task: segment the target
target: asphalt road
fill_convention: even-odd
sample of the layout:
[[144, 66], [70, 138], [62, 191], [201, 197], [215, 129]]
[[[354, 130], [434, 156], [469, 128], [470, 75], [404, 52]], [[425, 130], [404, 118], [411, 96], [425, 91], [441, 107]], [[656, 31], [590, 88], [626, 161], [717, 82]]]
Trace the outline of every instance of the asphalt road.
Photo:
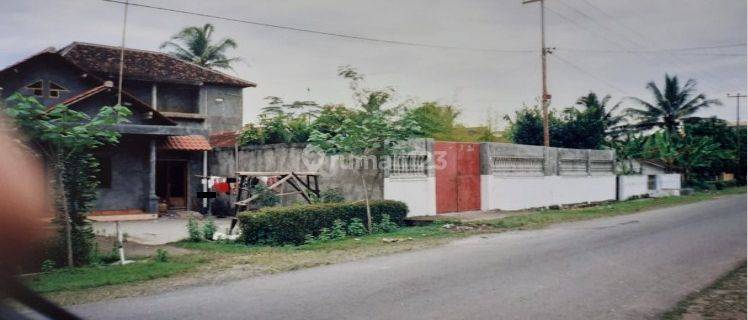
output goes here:
[[654, 318], [692, 291], [704, 287], [746, 258], [746, 196], [733, 196], [711, 201], [618, 217], [557, 225], [541, 230], [511, 232], [465, 239], [437, 248], [250, 279], [213, 286], [189, 288], [157, 295], [122, 299], [72, 307], [73, 311], [90, 319], [639, 319]]

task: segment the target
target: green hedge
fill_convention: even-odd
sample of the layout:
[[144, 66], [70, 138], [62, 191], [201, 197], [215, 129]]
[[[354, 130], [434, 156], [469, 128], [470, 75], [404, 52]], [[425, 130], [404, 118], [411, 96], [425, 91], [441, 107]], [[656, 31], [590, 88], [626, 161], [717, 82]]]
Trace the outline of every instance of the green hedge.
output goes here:
[[[331, 228], [334, 220], [339, 219], [347, 223], [356, 217], [366, 222], [366, 207], [363, 201], [356, 202], [334, 203], [327, 203], [288, 207], [276, 207], [263, 209], [255, 212], [243, 212], [238, 215], [242, 232], [242, 239], [247, 244], [303, 244], [306, 235], [312, 235], [317, 236], [321, 228]], [[388, 214], [391, 220], [399, 225], [403, 225], [408, 209], [406, 204], [398, 201], [384, 200], [376, 200], [370, 202], [372, 218], [375, 222], [379, 222], [383, 214]]]

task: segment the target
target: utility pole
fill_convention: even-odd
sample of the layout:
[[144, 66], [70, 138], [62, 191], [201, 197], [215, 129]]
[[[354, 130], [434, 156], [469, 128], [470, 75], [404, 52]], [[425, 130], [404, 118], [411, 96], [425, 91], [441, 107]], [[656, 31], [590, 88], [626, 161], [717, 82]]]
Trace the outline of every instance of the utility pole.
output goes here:
[[727, 97], [730, 98], [735, 98], [736, 100], [736, 123], [735, 125], [737, 137], [736, 135], [736, 146], [737, 150], [736, 155], [738, 155], [739, 157], [740, 151], [740, 147], [741, 143], [740, 138], [741, 137], [740, 133], [742, 129], [740, 127], [740, 99], [745, 97], [746, 99], [747, 95], [739, 93], [733, 94], [729, 94], [728, 92]]
[[551, 96], [548, 92], [547, 87], [546, 57], [548, 53], [551, 53], [552, 49], [545, 46], [545, 37], [544, 14], [544, 0], [523, 0], [522, 4], [527, 4], [536, 2], [540, 2], [541, 31], [541, 57], [542, 79], [542, 93], [541, 98], [543, 118], [543, 124], [544, 144], [545, 148], [550, 146], [549, 128], [548, 107]]
[[733, 94], [729, 94], [728, 92], [727, 97], [730, 98], [735, 98], [736, 100], [736, 127], [739, 126], [740, 116], [740, 99], [748, 97], [744, 94], [739, 93]]

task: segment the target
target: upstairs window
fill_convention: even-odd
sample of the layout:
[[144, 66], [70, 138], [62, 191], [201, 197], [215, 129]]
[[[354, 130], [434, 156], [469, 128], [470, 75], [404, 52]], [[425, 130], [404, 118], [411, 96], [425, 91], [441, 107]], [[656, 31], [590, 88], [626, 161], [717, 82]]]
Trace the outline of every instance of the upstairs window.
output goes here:
[[43, 82], [44, 81], [40, 80], [26, 86], [25, 88], [35, 96], [40, 97], [44, 97]]
[[52, 98], [59, 98], [62, 92], [67, 91], [69, 91], [67, 89], [53, 82], [49, 82], [49, 97]]

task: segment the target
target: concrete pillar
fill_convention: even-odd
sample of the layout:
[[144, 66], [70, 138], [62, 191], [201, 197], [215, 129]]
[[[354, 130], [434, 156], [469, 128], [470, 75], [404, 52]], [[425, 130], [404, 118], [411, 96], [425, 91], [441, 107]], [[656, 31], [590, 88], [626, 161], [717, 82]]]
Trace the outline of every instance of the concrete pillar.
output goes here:
[[156, 213], [158, 210], [158, 197], [156, 194], [156, 162], [157, 158], [156, 145], [156, 138], [150, 140], [149, 153], [149, 179], [148, 202], [147, 211], [151, 213]]
[[159, 109], [158, 108], [157, 86], [156, 83], [154, 83], [152, 84], [151, 93], [151, 107], [155, 110]]
[[[208, 151], [203, 151], [203, 179], [201, 180], [202, 184], [202, 191], [207, 193], [208, 189], [208, 185], [207, 181], [208, 173]], [[207, 198], [203, 198], [202, 202], [203, 208], [207, 208], [208, 204], [208, 200]]]

